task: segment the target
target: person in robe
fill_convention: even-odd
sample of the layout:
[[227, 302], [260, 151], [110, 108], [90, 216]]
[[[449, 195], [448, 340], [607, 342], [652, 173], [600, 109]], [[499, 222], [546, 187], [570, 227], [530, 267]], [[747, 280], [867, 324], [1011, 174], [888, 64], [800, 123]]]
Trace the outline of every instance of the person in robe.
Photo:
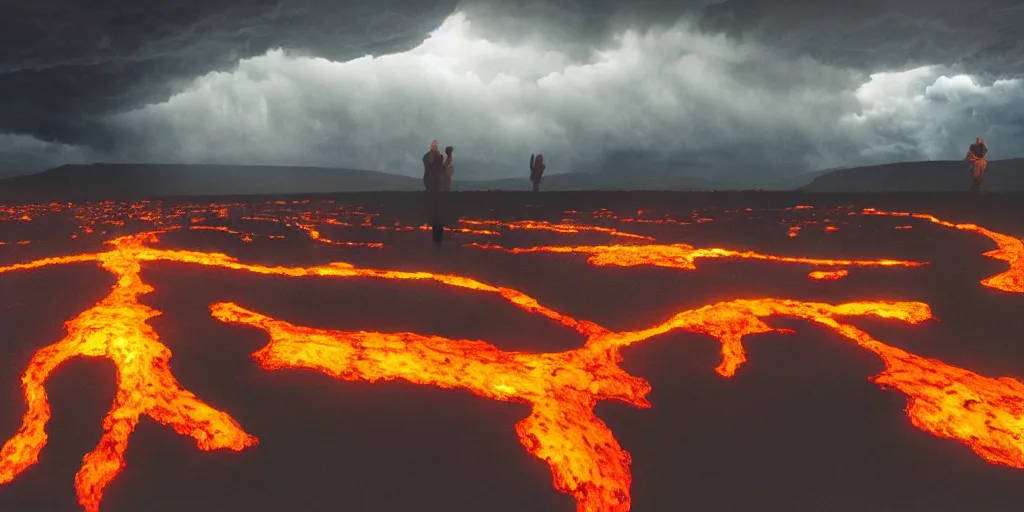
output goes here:
[[986, 157], [988, 150], [987, 146], [982, 137], [978, 136], [975, 143], [970, 146], [964, 160], [970, 163], [970, 168], [973, 178], [969, 192], [976, 193], [980, 191], [980, 187], [983, 181], [985, 173], [987, 169], [987, 162]]
[[533, 191], [538, 192], [545, 168], [543, 155], [538, 154], [536, 155], [531, 155], [530, 162], [530, 180], [533, 185]]
[[436, 139], [431, 142], [429, 151], [423, 155], [424, 173], [423, 179], [426, 192], [426, 211], [427, 223], [431, 228], [434, 245], [439, 248], [442, 242], [444, 233], [443, 206], [441, 199], [442, 182], [444, 171], [444, 158], [438, 148], [439, 144]]
[[423, 155], [424, 173], [423, 180], [427, 192], [436, 192], [441, 189], [441, 185], [443, 173], [444, 159], [438, 148], [438, 142], [436, 139], [431, 142], [429, 151]]
[[449, 146], [445, 148], [445, 158], [443, 164], [443, 170], [441, 186], [442, 191], [451, 191], [452, 178], [454, 170], [453, 155], [453, 146]]

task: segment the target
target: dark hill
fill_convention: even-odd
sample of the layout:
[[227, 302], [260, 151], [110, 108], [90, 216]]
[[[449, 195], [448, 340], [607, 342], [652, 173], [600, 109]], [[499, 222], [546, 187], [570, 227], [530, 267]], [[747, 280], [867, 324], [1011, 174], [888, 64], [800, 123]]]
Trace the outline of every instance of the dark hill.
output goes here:
[[[545, 175], [541, 188], [546, 191], [614, 190], [621, 191], [702, 191], [738, 189], [737, 185], [671, 172], [658, 172], [643, 171], [639, 172], [599, 172], [591, 173], [579, 172]], [[453, 188], [459, 190], [530, 190], [532, 186], [527, 177], [506, 179], [474, 181], [455, 181]]]
[[[92, 164], [62, 166], [45, 172], [0, 180], [0, 203], [15, 203], [61, 201], [130, 200], [159, 197], [252, 195], [269, 196], [349, 192], [422, 191], [422, 181], [418, 178], [373, 171], [309, 167], [159, 164]], [[794, 189], [804, 192], [835, 192], [840, 193], [965, 191], [971, 182], [966, 163], [958, 161], [900, 163], [814, 172], [780, 181], [770, 189]], [[678, 172], [638, 170], [629, 172], [564, 173], [547, 175], [541, 188], [546, 191], [698, 191], [743, 189], [741, 184], [710, 180]], [[991, 161], [983, 190], [997, 192], [1024, 191], [1024, 159]], [[462, 191], [527, 191], [531, 184], [525, 177], [495, 180], [456, 180], [452, 188]]]
[[372, 171], [307, 167], [152, 164], [92, 164], [88, 165], [66, 165], [37, 174], [16, 177], [0, 180], [0, 201], [34, 202], [49, 201], [120, 200], [173, 196], [250, 195], [278, 195], [341, 192], [357, 192], [387, 190], [401, 191], [418, 190], [423, 187], [420, 179]]
[[[60, 201], [125, 200], [173, 196], [280, 195], [385, 191], [417, 191], [423, 188], [422, 179], [374, 171], [307, 167], [162, 164], [93, 164], [89, 165], [66, 165], [36, 174], [20, 176], [0, 180], [0, 202], [13, 203]], [[551, 174], [544, 178], [543, 190], [665, 190], [672, 191], [728, 189], [737, 187], [671, 172], [621, 172]], [[525, 177], [518, 179], [456, 181], [453, 185], [454, 190], [530, 190], [531, 184]]]
[[[960, 161], [929, 161], [896, 163], [883, 165], [840, 169], [819, 176], [799, 190], [810, 192], [894, 192], [913, 191], [917, 192], [966, 191], [971, 183], [971, 175], [967, 163]], [[1024, 158], [990, 161], [982, 191], [999, 192], [1024, 191]]]

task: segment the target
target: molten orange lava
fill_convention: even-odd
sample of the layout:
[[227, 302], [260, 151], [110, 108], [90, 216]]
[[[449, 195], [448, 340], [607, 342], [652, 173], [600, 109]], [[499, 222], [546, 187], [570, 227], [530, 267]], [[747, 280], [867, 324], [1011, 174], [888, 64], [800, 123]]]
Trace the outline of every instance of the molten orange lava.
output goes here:
[[[1024, 383], [1007, 377], [992, 379], [880, 343], [843, 319], [865, 315], [917, 324], [932, 317], [927, 305], [916, 302], [853, 302], [839, 305], [779, 299], [742, 300], [723, 302], [678, 313], [663, 323], [637, 331], [616, 332], [550, 309], [522, 292], [455, 275], [356, 268], [343, 262], [307, 267], [249, 265], [222, 253], [151, 248], [162, 230], [113, 239], [107, 252], [56, 257], [0, 267], [0, 274], [62, 264], [94, 262], [118, 278], [109, 295], [65, 324], [67, 336], [35, 353], [21, 379], [27, 409], [20, 430], [0, 448], [0, 484], [9, 482], [35, 463], [47, 441], [46, 425], [51, 415], [44, 383], [58, 366], [73, 357], [105, 357], [116, 366], [117, 393], [103, 423], [104, 432], [97, 448], [85, 456], [75, 484], [79, 502], [87, 512], [99, 512], [104, 489], [125, 467], [124, 453], [136, 425], [143, 414], [195, 439], [200, 450], [241, 450], [258, 442], [229, 415], [209, 405], [179, 385], [170, 369], [171, 353], [147, 322], [161, 313], [140, 303], [139, 297], [154, 290], [139, 277], [143, 263], [174, 262], [267, 275], [422, 280], [498, 295], [525, 312], [542, 315], [588, 337], [582, 348], [558, 353], [505, 352], [484, 341], [456, 340], [413, 333], [347, 332], [302, 327], [256, 313], [233, 303], [213, 304], [210, 311], [218, 320], [262, 329], [270, 342], [252, 356], [265, 369], [306, 368], [341, 379], [374, 381], [400, 379], [419, 384], [464, 389], [486, 398], [530, 404], [532, 412], [514, 427], [524, 448], [550, 466], [556, 488], [575, 497], [579, 512], [624, 512], [630, 510], [631, 458], [592, 409], [601, 400], [617, 400], [639, 407], [648, 407], [649, 383], [620, 369], [621, 349], [677, 329], [708, 335], [720, 341], [723, 361], [715, 370], [724, 377], [732, 376], [746, 360], [743, 337], [770, 332], [791, 332], [769, 326], [764, 319], [775, 316], [798, 318], [829, 329], [881, 357], [886, 369], [871, 380], [907, 395], [907, 416], [918, 429], [964, 443], [987, 462], [1024, 469]], [[677, 245], [515, 248], [510, 252], [575, 252], [587, 254], [594, 265], [648, 265], [694, 270], [696, 258], [739, 258], [830, 266], [919, 266], [923, 263], [888, 260], [857, 261], [786, 257]]]
[[849, 271], [845, 270], [838, 270], [836, 271], [813, 271], [808, 274], [809, 279], [816, 280], [839, 280], [849, 275]]
[[460, 223], [468, 225], [481, 226], [486, 225], [499, 226], [514, 230], [530, 230], [549, 231], [564, 234], [576, 234], [587, 231], [604, 233], [619, 237], [653, 241], [653, 237], [646, 236], [625, 232], [611, 228], [571, 223], [554, 223], [539, 221], [509, 221], [487, 220], [475, 220], [461, 219]]
[[568, 253], [588, 255], [587, 263], [597, 266], [617, 266], [621, 267], [644, 266], [654, 266], [687, 270], [696, 270], [695, 259], [730, 258], [769, 261], [783, 263], [798, 263], [822, 266], [892, 267], [918, 267], [927, 264], [920, 262], [884, 259], [876, 260], [851, 260], [792, 257], [768, 255], [749, 251], [739, 251], [717, 248], [697, 248], [684, 244], [661, 245], [657, 244], [641, 245], [567, 246], [545, 246], [507, 249], [499, 246], [480, 244], [467, 244], [468, 247], [505, 251], [514, 254], [546, 252], [551, 253]]
[[868, 208], [861, 211], [865, 215], [871, 215], [897, 217], [908, 217], [925, 220], [946, 227], [964, 231], [975, 232], [988, 238], [997, 244], [997, 249], [984, 253], [984, 256], [1005, 261], [1009, 264], [1010, 268], [1005, 272], [995, 275], [984, 280], [980, 283], [985, 286], [1007, 292], [1018, 293], [1024, 293], [1024, 240], [995, 232], [973, 224], [956, 224], [938, 219], [934, 215], [903, 212], [889, 212]]
[[67, 335], [61, 340], [36, 352], [22, 378], [24, 397], [28, 408], [18, 433], [0, 448], [0, 483], [10, 482], [20, 473], [38, 461], [38, 455], [47, 442], [45, 427], [50, 417], [50, 409], [44, 384], [52, 372], [61, 364], [73, 357], [103, 357], [114, 363], [117, 370], [117, 393], [103, 424], [104, 433], [96, 449], [85, 456], [76, 480], [79, 503], [89, 512], [98, 512], [104, 488], [124, 467], [128, 439], [143, 414], [171, 427], [178, 433], [192, 436], [201, 450], [227, 449], [240, 450], [257, 442], [228, 415], [208, 405], [180, 386], [171, 373], [169, 365], [171, 353], [146, 321], [161, 313], [140, 303], [138, 297], [154, 290], [140, 279], [141, 268], [135, 252], [142, 245], [139, 238], [126, 238], [114, 242], [115, 249], [109, 252], [47, 259], [0, 268], [0, 273], [57, 264], [95, 261], [119, 278], [109, 296], [65, 324]]
[[358, 247], [358, 246], [374, 248], [383, 248], [385, 244], [377, 242], [362, 242], [336, 241], [323, 237], [319, 231], [310, 225], [301, 224], [296, 226], [306, 233], [314, 241], [331, 245], [336, 245], [350, 247]]
[[927, 305], [910, 302], [859, 302], [837, 305], [771, 299], [725, 302], [679, 313], [666, 322], [642, 331], [616, 333], [605, 331], [592, 334], [583, 348], [559, 353], [534, 354], [502, 351], [484, 341], [456, 340], [413, 333], [345, 332], [297, 326], [256, 313], [229, 302], [212, 305], [213, 316], [223, 321], [255, 327], [267, 332], [270, 342], [251, 356], [265, 369], [311, 369], [342, 380], [401, 380], [448, 389], [465, 389], [487, 398], [529, 404], [533, 412], [515, 427], [523, 446], [551, 467], [556, 488], [575, 497], [578, 512], [630, 511], [630, 456], [617, 442], [609, 428], [593, 414], [593, 407], [600, 400], [617, 400], [639, 407], [650, 407], [645, 397], [651, 388], [645, 380], [626, 374], [619, 366], [619, 349], [676, 329], [709, 335], [722, 342], [723, 363], [715, 370], [722, 376], [731, 377], [746, 359], [742, 338], [753, 334], [788, 331], [772, 328], [760, 319], [772, 316], [788, 316], [803, 319], [829, 328], [881, 356], [887, 369], [873, 379], [879, 384], [895, 388], [908, 396], [908, 413], [914, 425], [933, 434], [964, 442], [987, 461], [1024, 469], [1024, 384], [1012, 379], [991, 379], [884, 345], [857, 328], [840, 321], [840, 317], [869, 315], [915, 323], [931, 318]]

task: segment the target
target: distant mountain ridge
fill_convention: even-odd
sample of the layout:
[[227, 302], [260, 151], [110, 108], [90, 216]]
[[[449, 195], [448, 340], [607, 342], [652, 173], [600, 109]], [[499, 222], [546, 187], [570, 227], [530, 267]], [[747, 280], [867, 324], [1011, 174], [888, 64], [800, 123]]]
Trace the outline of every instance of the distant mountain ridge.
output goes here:
[[[962, 161], [920, 161], [838, 169], [818, 176], [798, 190], [809, 192], [854, 192], [859, 193], [882, 192], [930, 192], [965, 191], [969, 188], [972, 179], [968, 164]], [[1024, 191], [1024, 158], [989, 161], [982, 190], [992, 192], [1009, 192]]]
[[304, 194], [326, 192], [359, 192], [385, 190], [406, 191], [422, 189], [421, 179], [373, 171], [309, 167], [166, 164], [90, 164], [86, 165], [65, 165], [37, 174], [19, 176], [0, 180], [0, 200], [44, 201], [125, 200], [155, 197], [186, 196]]
[[[399, 191], [418, 191], [423, 189], [422, 179], [382, 172], [348, 169], [292, 166], [255, 166], [188, 164], [90, 164], [86, 165], [65, 165], [41, 173], [0, 179], [0, 201], [37, 202], [58, 201], [121, 200], [176, 196], [277, 195], [348, 192]], [[542, 189], [547, 190], [705, 190], [731, 188], [725, 184], [674, 173], [606, 173], [552, 174], [545, 177]], [[531, 186], [525, 175], [522, 179], [510, 179], [475, 181], [454, 181], [453, 190], [529, 190]]]
[[[349, 192], [418, 191], [423, 189], [422, 179], [375, 171], [316, 167], [183, 164], [90, 164], [86, 165], [66, 165], [36, 174], [18, 176], [0, 180], [0, 203], [67, 201], [126, 200], [176, 196], [285, 195]], [[930, 161], [834, 169], [781, 178], [767, 189], [812, 192], [930, 192], [967, 190], [971, 179], [967, 164], [960, 161]], [[739, 184], [691, 176], [677, 172], [643, 170], [639, 171], [552, 174], [545, 177], [541, 190], [552, 191], [677, 191], [742, 190]], [[1024, 191], [1024, 158], [990, 161], [983, 191], [999, 192]], [[525, 177], [495, 180], [456, 180], [452, 188], [457, 191], [530, 190], [530, 183]]]
[[[736, 185], [725, 182], [675, 173], [642, 171], [638, 172], [602, 172], [586, 173], [580, 172], [545, 175], [541, 188], [547, 191], [610, 190], [628, 190], [699, 191], [735, 189]], [[457, 181], [453, 183], [453, 190], [475, 191], [492, 190], [529, 190], [532, 186], [526, 176], [522, 178], [514, 178], [494, 180], [466, 181]]]

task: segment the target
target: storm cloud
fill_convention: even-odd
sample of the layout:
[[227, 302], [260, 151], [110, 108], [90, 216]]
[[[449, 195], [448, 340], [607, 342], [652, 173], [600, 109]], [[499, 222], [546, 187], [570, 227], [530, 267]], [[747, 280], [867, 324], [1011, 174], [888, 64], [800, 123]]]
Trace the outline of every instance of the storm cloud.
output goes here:
[[528, 153], [545, 152], [551, 173], [622, 166], [661, 168], [755, 184], [819, 168], [903, 160], [959, 158], [974, 135], [986, 136], [996, 158], [1024, 155], [1024, 71], [1020, 65], [1021, 38], [1009, 35], [1024, 21], [1024, 10], [1008, 2], [917, 2], [797, 4], [763, 1], [617, 3], [605, 0], [529, 2], [382, 1], [349, 3], [315, 1], [160, 3], [159, 16], [128, 3], [106, 14], [64, 8], [88, 23], [62, 26], [42, 10], [46, 0], [1, 21], [8, 26], [0, 42], [8, 58], [0, 62], [0, 130], [22, 142], [0, 144], [0, 172], [56, 162], [82, 160], [323, 165], [417, 174], [417, 160], [433, 137], [457, 147], [462, 178], [495, 178], [523, 174]]

